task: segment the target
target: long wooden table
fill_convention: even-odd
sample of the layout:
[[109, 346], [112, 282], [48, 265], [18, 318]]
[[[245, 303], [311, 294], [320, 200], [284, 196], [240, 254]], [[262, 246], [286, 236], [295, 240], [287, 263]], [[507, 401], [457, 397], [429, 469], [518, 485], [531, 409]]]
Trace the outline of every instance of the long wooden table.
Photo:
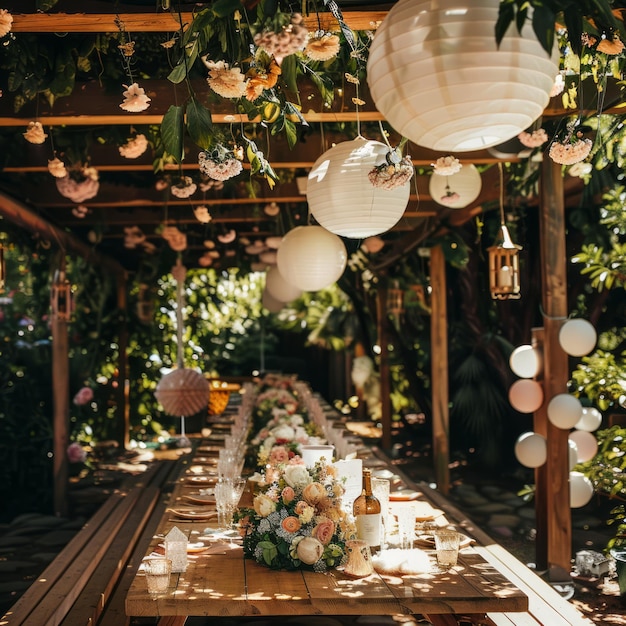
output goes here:
[[[458, 565], [449, 574], [431, 573], [399, 577], [374, 574], [366, 578], [353, 579], [339, 569], [323, 573], [304, 571], [274, 571], [245, 558], [239, 542], [226, 537], [206, 539], [204, 531], [213, 527], [216, 521], [214, 517], [200, 520], [182, 520], [170, 511], [166, 511], [151, 544], [149, 553], [159, 550], [165, 534], [175, 525], [186, 533], [191, 544], [204, 541], [207, 546], [206, 551], [189, 554], [189, 565], [186, 572], [172, 575], [168, 593], [154, 600], [148, 595], [144, 575], [138, 571], [126, 597], [126, 612], [129, 617], [158, 616], [160, 624], [183, 625], [187, 616], [217, 616], [382, 615], [408, 614], [425, 615], [435, 624], [457, 623], [453, 615], [472, 615], [478, 624], [487, 612], [525, 612], [528, 608], [528, 598], [522, 591], [482, 557], [476, 544], [463, 548], [460, 553]], [[212, 469], [210, 460], [204, 457], [201, 466], [198, 456], [189, 460], [189, 472], [180, 479], [170, 501], [171, 508], [210, 512], [210, 507], [186, 504], [186, 497], [197, 493], [202, 486], [197, 471], [203, 472], [209, 482]], [[451, 523], [439, 509], [429, 502], [424, 493], [417, 498], [425, 507], [432, 506], [432, 516], [439, 526]], [[364, 465], [377, 466], [377, 458], [364, 459]], [[203, 442], [215, 444], [218, 439]]]

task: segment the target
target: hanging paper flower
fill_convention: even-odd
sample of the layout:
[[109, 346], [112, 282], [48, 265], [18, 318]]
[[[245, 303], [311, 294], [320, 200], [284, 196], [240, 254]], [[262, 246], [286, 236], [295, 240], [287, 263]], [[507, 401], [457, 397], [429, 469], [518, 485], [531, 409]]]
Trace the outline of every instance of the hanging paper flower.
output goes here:
[[227, 98], [239, 98], [244, 96], [246, 87], [245, 80], [245, 76], [239, 67], [230, 68], [228, 64], [223, 61], [213, 62], [202, 58], [209, 71], [209, 75], [207, 81], [211, 89], [220, 96]]
[[144, 154], [148, 146], [148, 140], [144, 134], [140, 134], [128, 139], [126, 143], [119, 147], [119, 152], [121, 156], [130, 159], [134, 159]]
[[290, 16], [284, 16], [290, 20], [277, 32], [271, 28], [265, 29], [254, 36], [254, 43], [265, 51], [268, 55], [273, 56], [279, 61], [284, 57], [292, 54], [305, 48], [308, 36], [307, 28], [302, 24], [303, 20], [301, 13], [295, 13]]
[[92, 389], [88, 386], [84, 386], [76, 393], [73, 399], [74, 404], [78, 406], [82, 406], [92, 401], [94, 397], [94, 393]]
[[9, 11], [5, 9], [0, 9], [0, 37], [4, 37], [11, 31], [13, 22], [13, 17]]
[[23, 134], [24, 138], [29, 142], [33, 144], [43, 144], [47, 138], [48, 135], [44, 132], [43, 127], [41, 123], [37, 121], [31, 121], [28, 125], [27, 130]]
[[236, 158], [234, 153], [223, 146], [219, 145], [209, 153], [202, 151], [200, 152], [198, 158], [200, 170], [209, 177], [218, 180], [224, 181], [238, 175], [243, 169], [242, 163]]
[[542, 128], [538, 128], [540, 129], [534, 130], [530, 133], [525, 131], [523, 131], [518, 134], [518, 138], [521, 144], [528, 148], [532, 148], [539, 147], [545, 143], [548, 139], [547, 132]]
[[462, 169], [462, 165], [458, 159], [452, 156], [439, 157], [434, 164], [431, 164], [434, 169], [433, 173], [437, 175], [449, 176], [457, 173]]
[[460, 197], [458, 193], [451, 190], [451, 189], [447, 188], [445, 194], [440, 197], [440, 202], [445, 205], [449, 205], [454, 203], [458, 201]]
[[215, 190], [221, 190], [224, 186], [223, 181], [220, 181], [212, 179], [205, 179], [200, 182], [199, 185], [200, 190], [204, 193], [212, 189]]
[[68, 447], [66, 451], [69, 463], [84, 463], [87, 459], [87, 453], [81, 444], [77, 442], [72, 442]]
[[317, 31], [309, 39], [304, 51], [305, 54], [310, 60], [324, 62], [336, 57], [340, 50], [340, 41], [338, 36], [327, 32], [323, 31]]
[[184, 176], [177, 185], [173, 185], [171, 188], [171, 192], [175, 197], [180, 198], [188, 198], [196, 192], [197, 186], [189, 176]]
[[179, 252], [184, 251], [187, 247], [187, 239], [186, 234], [181, 231], [176, 227], [172, 226], [164, 226], [162, 233], [163, 238], [168, 242], [172, 250]]
[[221, 243], [227, 244], [232, 242], [235, 240], [236, 236], [236, 232], [233, 228], [225, 233], [217, 236], [218, 241]]
[[593, 145], [591, 140], [587, 138], [583, 138], [581, 132], [574, 135], [567, 136], [563, 141], [554, 141], [551, 145], [549, 151], [549, 155], [555, 163], [566, 165], [571, 165], [583, 161], [589, 154]]
[[132, 83], [130, 86], [122, 85], [127, 89], [123, 93], [125, 99], [119, 106], [124, 110], [130, 112], [140, 112], [146, 110], [150, 105], [151, 99], [145, 94], [145, 90], [136, 83]]
[[213, 259], [212, 257], [206, 254], [200, 257], [199, 256], [198, 262], [200, 266], [204, 267], [208, 267], [212, 265], [213, 263]]
[[55, 157], [54, 159], [48, 161], [48, 170], [50, 174], [56, 178], [64, 178], [68, 173], [64, 163], [59, 159]]
[[257, 66], [250, 69], [246, 74], [247, 81], [246, 82], [245, 96], [250, 101], [256, 100], [266, 89], [270, 89], [275, 86], [282, 71], [280, 65], [272, 58], [267, 68], [261, 66]]
[[76, 217], [80, 219], [85, 218], [89, 211], [88, 207], [87, 207], [83, 205], [78, 205], [80, 206], [73, 207], [72, 210], [72, 214]]
[[98, 171], [92, 167], [83, 167], [82, 169], [70, 171], [65, 177], [56, 179], [56, 185], [59, 193], [73, 202], [79, 204], [96, 196], [99, 189]]
[[265, 205], [264, 208], [264, 213], [270, 217], [274, 217], [280, 213], [280, 208], [278, 204], [276, 202], [272, 201], [272, 202]]
[[598, 45], [597, 44], [596, 51], [604, 53], [610, 55], [616, 55], [621, 53], [624, 49], [624, 45], [617, 34], [615, 34], [612, 39], [610, 39], [603, 37]]
[[194, 215], [198, 221], [205, 224], [210, 222], [213, 219], [207, 207], [205, 206], [197, 206], [193, 208]]

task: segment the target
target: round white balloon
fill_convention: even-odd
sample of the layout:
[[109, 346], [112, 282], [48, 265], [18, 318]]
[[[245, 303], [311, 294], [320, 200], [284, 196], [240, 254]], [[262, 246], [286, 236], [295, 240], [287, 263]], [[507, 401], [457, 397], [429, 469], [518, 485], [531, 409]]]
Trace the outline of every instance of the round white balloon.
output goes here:
[[569, 394], [558, 394], [549, 401], [547, 409], [547, 414], [548, 418], [553, 425], [562, 429], [568, 429], [573, 428], [580, 418], [582, 414], [582, 405], [576, 397]]
[[302, 290], [299, 288], [286, 281], [279, 271], [277, 266], [273, 266], [266, 272], [266, 291], [277, 300], [285, 303], [294, 300], [302, 295]]
[[542, 364], [542, 352], [531, 345], [521, 345], [513, 350], [509, 359], [509, 363], [512, 371], [521, 378], [532, 378], [538, 374], [541, 370]]
[[559, 332], [559, 342], [564, 351], [571, 356], [577, 357], [587, 355], [594, 349], [597, 339], [597, 334], [595, 329], [589, 321], [578, 318], [566, 320]]
[[517, 460], [523, 465], [530, 468], [535, 468], [545, 464], [547, 457], [547, 444], [546, 440], [543, 436], [533, 432], [528, 432], [523, 434], [517, 439], [514, 450]]
[[584, 506], [589, 503], [593, 495], [594, 491], [593, 485], [590, 479], [580, 472], [570, 472], [570, 478], [569, 482], [570, 490], [570, 506], [573, 508], [579, 508]]
[[537, 381], [526, 379], [521, 379], [514, 382], [509, 389], [509, 402], [513, 408], [522, 413], [531, 413], [539, 409], [543, 403], [544, 397], [543, 388]]
[[576, 429], [589, 432], [593, 432], [601, 426], [602, 422], [602, 415], [600, 411], [593, 407], [583, 407], [581, 417], [574, 427]]
[[579, 430], [575, 430], [569, 434], [569, 439], [575, 443], [577, 448], [577, 456], [578, 462], [584, 462], [592, 460], [598, 451], [598, 444], [594, 435], [590, 432]]

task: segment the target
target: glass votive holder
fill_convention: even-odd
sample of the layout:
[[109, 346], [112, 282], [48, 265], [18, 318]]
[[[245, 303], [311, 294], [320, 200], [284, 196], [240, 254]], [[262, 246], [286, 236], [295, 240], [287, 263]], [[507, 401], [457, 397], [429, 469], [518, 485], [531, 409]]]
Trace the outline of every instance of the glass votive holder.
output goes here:
[[443, 571], [447, 571], [457, 564], [460, 542], [460, 535], [457, 531], [449, 529], [442, 529], [433, 532], [437, 563], [438, 568]]
[[171, 560], [163, 557], [151, 557], [143, 560], [144, 569], [148, 592], [153, 598], [167, 593], [169, 587], [172, 564]]
[[417, 516], [416, 507], [411, 503], [402, 503], [402, 505], [395, 507], [394, 511], [397, 519], [399, 544], [399, 547], [403, 549], [412, 549], [415, 539], [416, 514]]
[[383, 535], [382, 539], [383, 543], [383, 547], [385, 547], [391, 528], [389, 508], [390, 496], [390, 480], [388, 479], [377, 477], [372, 477], [371, 482], [373, 495], [379, 500], [381, 507], [381, 518], [383, 530]]

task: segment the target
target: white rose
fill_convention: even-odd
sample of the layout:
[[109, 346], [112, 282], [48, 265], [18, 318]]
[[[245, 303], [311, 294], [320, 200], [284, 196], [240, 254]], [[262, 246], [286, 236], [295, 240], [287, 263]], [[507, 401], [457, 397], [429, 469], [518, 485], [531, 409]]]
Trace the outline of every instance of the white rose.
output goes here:
[[291, 416], [290, 420], [290, 424], [295, 427], [304, 425], [304, 421], [303, 417], [299, 414], [295, 414]]
[[290, 426], [286, 424], [282, 424], [272, 429], [272, 434], [274, 438], [278, 440], [280, 439], [290, 441], [294, 440], [295, 436], [295, 430]]
[[294, 489], [302, 489], [307, 485], [313, 481], [306, 466], [302, 465], [287, 465], [284, 470], [284, 478], [286, 483]]

